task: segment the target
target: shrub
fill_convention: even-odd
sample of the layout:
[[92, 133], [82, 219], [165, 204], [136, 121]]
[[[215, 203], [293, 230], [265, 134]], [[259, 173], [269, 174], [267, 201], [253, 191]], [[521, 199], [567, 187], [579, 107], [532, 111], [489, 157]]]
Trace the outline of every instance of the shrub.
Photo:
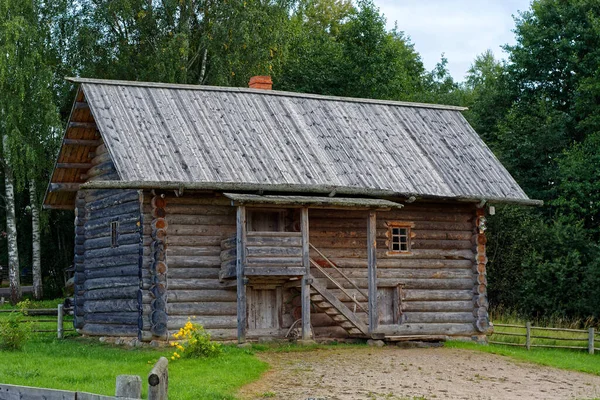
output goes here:
[[177, 348], [176, 349], [170, 359], [175, 360], [182, 357], [190, 358], [209, 357], [220, 355], [222, 351], [222, 345], [211, 340], [210, 334], [205, 331], [202, 325], [193, 323], [188, 319], [188, 320], [184, 327], [174, 334], [175, 339], [180, 340], [177, 342], [172, 342], [171, 345]]
[[32, 328], [31, 323], [23, 321], [23, 314], [13, 310], [5, 320], [0, 321], [0, 348], [7, 350], [21, 350], [31, 335], [32, 333]]

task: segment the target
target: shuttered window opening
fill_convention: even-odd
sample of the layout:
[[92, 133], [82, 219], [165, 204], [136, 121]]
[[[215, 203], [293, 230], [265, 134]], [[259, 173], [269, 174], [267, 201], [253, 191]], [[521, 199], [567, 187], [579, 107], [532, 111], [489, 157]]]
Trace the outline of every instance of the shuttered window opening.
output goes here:
[[111, 247], [113, 248], [118, 247], [118, 236], [119, 224], [118, 220], [116, 221], [112, 221], [111, 224]]

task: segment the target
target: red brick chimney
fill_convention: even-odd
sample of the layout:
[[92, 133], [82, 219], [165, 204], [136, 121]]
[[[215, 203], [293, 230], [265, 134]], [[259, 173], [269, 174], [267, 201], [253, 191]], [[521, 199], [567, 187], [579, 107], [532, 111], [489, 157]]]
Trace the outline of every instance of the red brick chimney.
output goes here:
[[249, 87], [255, 89], [272, 90], [272, 86], [273, 84], [272, 80], [270, 76], [253, 76], [252, 78], [251, 76], [249, 83]]

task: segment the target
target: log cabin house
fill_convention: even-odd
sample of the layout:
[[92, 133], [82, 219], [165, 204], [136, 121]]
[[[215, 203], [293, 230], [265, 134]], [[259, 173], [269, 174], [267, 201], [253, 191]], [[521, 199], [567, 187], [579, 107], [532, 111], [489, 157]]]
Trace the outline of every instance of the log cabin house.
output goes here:
[[274, 91], [269, 77], [254, 77], [248, 89], [71, 78], [79, 87], [44, 202], [45, 208], [75, 210], [75, 327], [85, 335], [138, 337], [141, 341], [166, 340], [190, 318], [204, 326], [216, 339], [246, 341], [262, 337], [311, 339], [359, 337], [388, 339], [462, 337], [483, 339], [490, 330], [486, 294], [485, 213], [494, 202], [533, 205], [540, 202], [530, 200], [463, 117], [461, 107], [336, 97]]

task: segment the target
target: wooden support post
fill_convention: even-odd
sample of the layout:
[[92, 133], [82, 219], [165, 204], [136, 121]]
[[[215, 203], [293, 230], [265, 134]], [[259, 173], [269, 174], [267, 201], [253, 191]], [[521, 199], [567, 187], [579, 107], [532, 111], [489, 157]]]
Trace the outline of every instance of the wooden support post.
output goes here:
[[141, 393], [142, 385], [141, 378], [136, 375], [120, 375], [116, 377], [116, 382], [115, 399], [141, 399]]
[[368, 278], [368, 291], [369, 297], [368, 301], [369, 311], [369, 333], [374, 333], [378, 326], [378, 315], [377, 292], [377, 272], [376, 249], [376, 212], [371, 210], [369, 214], [367, 229], [367, 238]]
[[526, 346], [527, 350], [530, 350], [531, 344], [531, 322], [527, 322], [526, 325]]
[[161, 357], [158, 361], [154, 366], [148, 376], [148, 400], [167, 400], [168, 396], [168, 361], [165, 357]]
[[64, 307], [63, 303], [58, 305], [57, 314], [57, 335], [58, 339], [63, 339], [63, 331], [64, 333], [63, 325]]
[[245, 206], [238, 206], [236, 222], [237, 226], [236, 244], [237, 248], [236, 263], [237, 287], [237, 334], [239, 343], [244, 343], [246, 334], [247, 324], [246, 292], [246, 288], [244, 274], [244, 269], [246, 265], [246, 211]]
[[309, 243], [309, 228], [308, 207], [303, 207], [301, 213], [302, 250], [302, 265], [304, 269], [304, 274], [301, 285], [302, 309], [302, 340], [309, 340], [312, 338], [310, 309], [310, 293], [311, 289], [310, 272]]
[[590, 354], [594, 354], [594, 342], [595, 330], [592, 326], [592, 328], [589, 328], [588, 337], [588, 353]]

